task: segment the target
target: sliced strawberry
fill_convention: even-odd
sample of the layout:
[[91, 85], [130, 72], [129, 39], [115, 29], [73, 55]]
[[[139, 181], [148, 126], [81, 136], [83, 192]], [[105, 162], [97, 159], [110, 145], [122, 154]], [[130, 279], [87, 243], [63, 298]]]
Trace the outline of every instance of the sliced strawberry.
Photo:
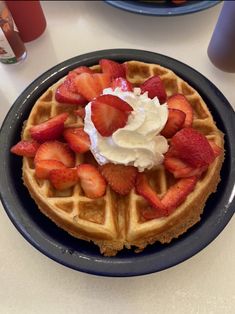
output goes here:
[[206, 137], [201, 133], [195, 129], [191, 128], [184, 128], [179, 131], [172, 137], [171, 144], [173, 148], [174, 152], [174, 156], [179, 158], [187, 163], [191, 166], [196, 168], [209, 165], [215, 159], [214, 153]]
[[68, 74], [64, 82], [68, 87], [69, 91], [74, 92], [72, 93], [77, 93], [77, 89], [75, 81], [75, 78], [82, 73], [88, 73], [92, 74], [94, 72], [91, 69], [85, 66], [81, 66], [77, 68], [76, 68], [68, 73]]
[[85, 108], [78, 108], [78, 109], [74, 111], [74, 114], [80, 117], [81, 117], [82, 120], [84, 120], [85, 116], [86, 113]]
[[106, 183], [104, 179], [100, 173], [97, 168], [90, 164], [82, 164], [77, 167], [78, 178], [79, 177], [81, 184], [81, 186], [86, 196], [93, 199], [94, 198], [98, 198], [104, 195], [106, 190]]
[[214, 141], [210, 140], [209, 139], [209, 143], [213, 151], [215, 158], [219, 156], [222, 152], [222, 150]]
[[185, 121], [183, 125], [183, 127], [190, 127], [192, 126], [193, 116], [193, 112], [191, 104], [188, 101], [184, 95], [180, 94], [176, 94], [168, 98], [167, 102], [168, 108], [181, 110], [182, 111], [186, 114]]
[[128, 103], [117, 96], [108, 94], [109, 95], [102, 95], [96, 98], [95, 102], [100, 102], [98, 103], [102, 106], [104, 104], [108, 105], [116, 109], [126, 112], [130, 113], [129, 112], [133, 111], [133, 109]]
[[161, 136], [162, 135], [167, 138], [168, 138], [172, 137], [175, 133], [181, 129], [184, 123], [186, 115], [183, 111], [176, 109], [168, 109], [168, 119], [166, 124], [161, 132]]
[[51, 170], [56, 169], [62, 169], [66, 168], [64, 164], [62, 162], [55, 160], [39, 160], [36, 164], [35, 169], [35, 173], [38, 179], [47, 179], [49, 178], [49, 174]]
[[111, 84], [111, 79], [109, 75], [104, 73], [96, 73], [92, 74], [88, 73], [82, 73], [75, 78], [75, 82], [78, 93], [79, 93], [88, 100], [90, 101], [95, 98], [99, 96], [105, 88], [109, 87]]
[[73, 186], [78, 182], [78, 178], [77, 169], [75, 168], [65, 168], [61, 169], [54, 169], [50, 171], [49, 175], [49, 179], [54, 188], [58, 190], [64, 190], [69, 188]]
[[68, 113], [62, 113], [58, 115], [57, 115], [42, 123], [31, 127], [30, 130], [31, 137], [35, 140], [41, 143], [46, 142], [44, 141], [49, 141], [58, 139], [61, 135], [64, 129], [64, 123], [68, 117]]
[[171, 0], [172, 2], [173, 3], [177, 5], [179, 5], [184, 3], [188, 0]]
[[167, 96], [165, 88], [163, 83], [160, 77], [158, 76], [153, 76], [140, 85], [141, 91], [143, 93], [148, 92], [148, 97], [152, 99], [152, 98], [156, 97], [160, 100], [159, 101], [161, 104], [166, 102]]
[[38, 161], [43, 160], [56, 160], [61, 162], [67, 167], [74, 167], [75, 162], [75, 158], [74, 154], [69, 147], [65, 144], [58, 141], [49, 141], [42, 144], [41, 144], [37, 151], [34, 159], [34, 163], [37, 164]]
[[[94, 81], [95, 79], [96, 84], [100, 86], [99, 89], [102, 91], [106, 88], [111, 86], [111, 79], [109, 75], [104, 73], [94, 73], [93, 75]], [[101, 94], [100, 92], [99, 95]]]
[[37, 141], [33, 140], [21, 140], [15, 145], [11, 147], [10, 152], [20, 156], [30, 157], [34, 157], [40, 145]]
[[181, 204], [185, 201], [186, 197], [193, 191], [195, 187], [197, 182], [197, 178], [194, 176], [190, 177], [181, 179], [172, 186], [169, 189], [163, 197], [161, 201], [162, 204], [168, 209], [168, 213], [170, 213]]
[[164, 160], [164, 165], [167, 170], [174, 175], [175, 178], [182, 178], [194, 176], [199, 177], [203, 174], [202, 173], [206, 171], [208, 167], [207, 165], [196, 168], [193, 167], [176, 157], [168, 156], [168, 154], [166, 154]]
[[83, 128], [69, 127], [71, 128], [65, 128], [63, 134], [64, 137], [67, 142], [72, 150], [78, 153], [83, 153], [87, 152], [90, 148], [90, 139], [88, 135], [84, 130]]
[[144, 173], [138, 173], [136, 180], [136, 193], [144, 197], [150, 204], [155, 210], [145, 210], [141, 213], [146, 219], [150, 219], [157, 218], [168, 215], [167, 206], [163, 205], [159, 197], [155, 191], [154, 191], [150, 185], [146, 176]]
[[[156, 219], [164, 217], [168, 215], [168, 213], [166, 210], [166, 214], [162, 213], [163, 212], [159, 210], [154, 207], [150, 206], [146, 206], [148, 207], [145, 207], [141, 209], [140, 208], [140, 213], [142, 217], [146, 220], [149, 220]], [[161, 206], [163, 206], [162, 203]]]
[[[109, 95], [103, 95], [91, 102], [91, 118], [94, 125], [98, 132], [103, 136], [109, 136], [113, 134], [116, 130], [125, 126], [128, 119], [129, 111], [123, 111], [123, 107], [133, 109], [125, 102], [115, 96]], [[120, 105], [119, 109], [115, 107]], [[108, 104], [106, 102], [108, 98]]]
[[107, 59], [101, 59], [99, 62], [101, 69], [103, 73], [106, 73], [113, 79], [120, 77], [121, 77], [125, 78], [126, 74], [125, 71], [125, 67], [121, 64], [117, 62]]
[[55, 98], [59, 103], [71, 104], [78, 105], [85, 105], [87, 104], [87, 100], [81, 95], [79, 93], [75, 92], [72, 91], [70, 85], [69, 86], [68, 82], [64, 82], [56, 89]]
[[118, 164], [113, 164], [109, 163], [102, 166], [101, 167], [101, 172], [104, 177], [107, 181], [108, 183], [114, 191], [122, 195], [125, 195], [129, 193], [134, 186], [137, 173], [137, 169], [135, 167], [131, 166], [127, 166]]
[[111, 86], [114, 91], [116, 87], [120, 88], [123, 91], [133, 91], [133, 85], [128, 81], [124, 78], [122, 77], [118, 77], [112, 81]]
[[80, 66], [76, 68], [69, 72], [68, 76], [73, 75], [75, 73], [77, 75], [81, 74], [82, 73], [88, 73], [92, 74], [93, 72], [89, 67], [85, 66]]

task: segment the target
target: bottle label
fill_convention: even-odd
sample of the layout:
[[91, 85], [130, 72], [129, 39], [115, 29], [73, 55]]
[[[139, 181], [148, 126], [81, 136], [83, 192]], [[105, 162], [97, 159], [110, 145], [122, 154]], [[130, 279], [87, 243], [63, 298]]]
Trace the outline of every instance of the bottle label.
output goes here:
[[10, 45], [7, 40], [3, 31], [0, 26], [0, 61], [3, 63], [9, 64], [12, 63], [16, 63], [17, 61], [17, 59]]

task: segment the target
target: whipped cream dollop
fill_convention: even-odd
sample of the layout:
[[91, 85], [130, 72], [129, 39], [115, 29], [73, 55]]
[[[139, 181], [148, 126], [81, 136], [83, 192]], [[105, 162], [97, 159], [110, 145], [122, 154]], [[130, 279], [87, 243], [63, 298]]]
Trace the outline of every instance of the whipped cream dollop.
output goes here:
[[84, 130], [89, 135], [91, 143], [90, 149], [95, 158], [100, 165], [108, 163], [131, 165], [137, 167], [139, 171], [150, 169], [161, 164], [164, 158], [163, 154], [167, 152], [168, 148], [168, 144], [166, 138], [159, 134], [166, 124], [168, 116], [168, 109], [166, 104], [161, 105], [156, 97], [152, 99], [148, 98], [148, 93], [141, 94], [140, 88], [134, 88], [133, 92], [127, 91], [124, 92], [119, 88], [114, 89], [110, 88], [103, 89], [103, 94], [109, 94], [117, 96], [127, 102], [133, 109], [128, 118], [127, 124], [124, 127], [117, 130], [109, 137], [104, 137], [99, 134], [94, 125], [91, 119], [91, 102], [86, 107], [86, 113], [84, 121]]

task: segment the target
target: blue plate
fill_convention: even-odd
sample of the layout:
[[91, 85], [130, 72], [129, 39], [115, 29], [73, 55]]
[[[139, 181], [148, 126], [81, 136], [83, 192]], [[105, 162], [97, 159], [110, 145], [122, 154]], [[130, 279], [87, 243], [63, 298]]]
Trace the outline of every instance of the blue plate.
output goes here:
[[169, 1], [165, 1], [165, 3], [153, 3], [141, 1], [121, 1], [103, 0], [107, 3], [114, 7], [128, 11], [134, 13], [147, 15], [160, 16], [170, 16], [181, 15], [198, 12], [212, 7], [221, 2], [222, 1], [212, 1], [214, 0], [206, 1], [188, 1], [185, 3], [178, 5], [174, 4]]
[[[68, 267], [87, 273], [106, 276], [133, 276], [146, 274], [163, 270], [175, 265], [191, 257], [210, 243], [223, 229], [229, 221], [234, 213], [235, 205], [234, 195], [235, 167], [235, 114], [229, 103], [217, 88], [201, 74], [188, 66], [176, 60], [163, 55], [140, 50], [122, 49], [115, 49], [93, 52], [72, 58], [55, 66], [35, 80], [19, 97], [13, 105], [5, 119], [0, 132], [0, 173], [1, 199], [4, 207], [10, 219], [18, 230], [31, 244], [48, 257]], [[74, 238], [58, 227], [40, 212], [22, 182], [21, 176], [22, 158], [10, 153], [10, 148], [19, 140], [23, 123], [27, 118], [36, 100], [54, 83], [74, 68], [83, 65], [90, 66], [98, 63], [101, 58], [108, 58], [121, 62], [133, 59], [151, 63], [156, 63], [171, 69], [199, 92], [204, 99], [212, 113], [218, 126], [225, 134], [225, 143], [226, 155], [221, 174], [222, 179], [215, 194], [211, 195], [206, 205], [201, 221], [179, 238], [166, 245], [162, 245], [158, 243], [147, 247], [142, 253], [137, 254], [132, 250], [123, 250], [115, 257], [103, 257], [96, 246], [90, 243]]]

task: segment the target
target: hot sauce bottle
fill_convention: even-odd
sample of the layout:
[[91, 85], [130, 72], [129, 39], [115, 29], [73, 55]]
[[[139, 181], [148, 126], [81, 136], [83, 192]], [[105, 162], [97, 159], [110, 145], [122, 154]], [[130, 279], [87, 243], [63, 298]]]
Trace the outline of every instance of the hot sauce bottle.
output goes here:
[[16, 27], [10, 12], [7, 7], [4, 1], [0, 1], [0, 60], [2, 63], [9, 64], [16, 63], [21, 60], [25, 58], [27, 54], [25, 47], [19, 35], [19, 33]]

